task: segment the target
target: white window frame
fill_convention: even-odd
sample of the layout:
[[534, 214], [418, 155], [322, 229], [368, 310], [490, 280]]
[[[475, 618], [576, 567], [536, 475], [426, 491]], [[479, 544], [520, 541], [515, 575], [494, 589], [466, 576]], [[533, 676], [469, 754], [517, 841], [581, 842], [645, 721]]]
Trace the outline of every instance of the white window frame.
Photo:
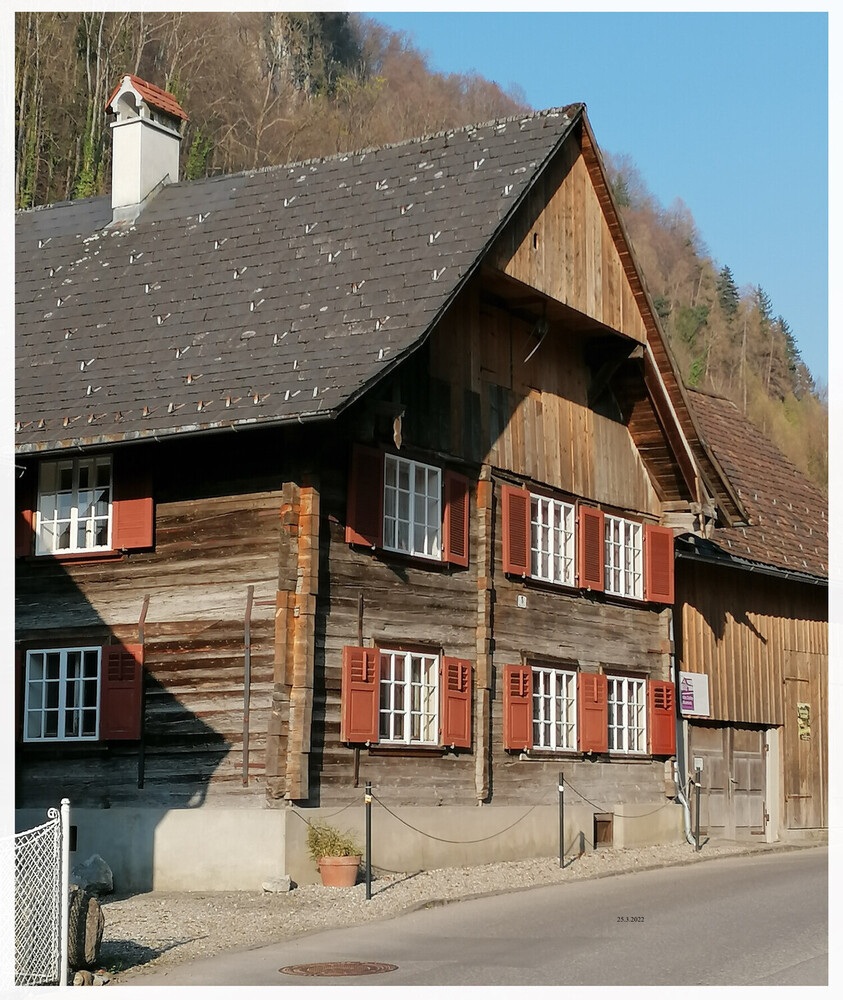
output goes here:
[[[35, 649], [27, 651], [25, 668], [23, 730], [23, 740], [30, 743], [85, 742], [99, 739], [101, 703], [102, 647], [85, 646], [81, 647]], [[78, 656], [78, 668], [95, 665], [95, 675], [92, 671], [86, 676], [73, 668], [72, 661]], [[48, 714], [55, 714], [55, 734], [46, 735]], [[48, 658], [52, 658], [56, 668], [54, 678], [47, 677]], [[46, 698], [48, 685], [53, 688], [53, 698]], [[32, 732], [34, 720], [39, 720], [36, 733]], [[72, 731], [74, 717], [78, 727], [76, 732]], [[86, 681], [88, 689], [86, 698]]]
[[379, 744], [438, 746], [440, 729], [440, 658], [438, 654], [413, 651], [381, 649], [379, 661]]
[[[383, 547], [388, 550], [431, 560], [442, 561], [442, 472], [440, 468], [387, 453], [384, 458], [384, 496]], [[400, 481], [406, 475], [406, 489]]]
[[[113, 466], [110, 454], [44, 461], [40, 462], [36, 519], [36, 555], [58, 555], [94, 551], [106, 551], [111, 549], [113, 524]], [[80, 489], [80, 481], [86, 473], [89, 483], [96, 483], [98, 471], [107, 470], [108, 485], [90, 485], [84, 489]], [[97, 528], [106, 527], [104, 542], [96, 544]], [[70, 488], [58, 489], [61, 484], [60, 476], [70, 475]], [[67, 544], [59, 544], [60, 532], [67, 529]], [[97, 503], [106, 505], [106, 511], [95, 512]], [[83, 544], [79, 544], [79, 531], [84, 532]], [[97, 500], [97, 493], [106, 495]]]
[[643, 600], [644, 572], [644, 532], [642, 523], [604, 514], [604, 550], [605, 570], [604, 589], [607, 594], [640, 600]]
[[531, 578], [572, 587], [576, 586], [576, 511], [574, 505], [563, 501], [530, 493], [531, 507], [530, 517], [531, 525]]
[[532, 666], [533, 748], [552, 751], [576, 751], [578, 744], [577, 721], [577, 671], [569, 669], [539, 666]]
[[608, 735], [608, 749], [610, 753], [647, 754], [647, 683], [646, 678], [620, 675], [607, 675]]

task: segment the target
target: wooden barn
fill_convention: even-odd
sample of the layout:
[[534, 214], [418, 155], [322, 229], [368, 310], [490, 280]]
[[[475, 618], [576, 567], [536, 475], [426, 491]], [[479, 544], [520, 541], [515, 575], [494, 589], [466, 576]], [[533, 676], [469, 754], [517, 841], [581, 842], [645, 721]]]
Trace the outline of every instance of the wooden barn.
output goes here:
[[621, 225], [583, 104], [346, 155], [187, 183], [176, 178], [181, 109], [170, 94], [127, 75], [109, 100], [114, 146], [112, 195], [18, 213], [16, 224], [16, 533], [17, 803], [20, 824], [65, 794], [73, 803], [79, 854], [102, 853], [125, 888], [250, 888], [287, 871], [299, 882], [317, 878], [303, 846], [308, 821], [321, 816], [361, 830], [364, 783], [374, 786], [374, 863], [391, 870], [557, 853], [557, 777], [566, 781], [566, 850], [678, 840], [686, 834], [674, 778], [677, 724], [673, 628], [675, 535], [742, 523], [745, 508], [697, 428]]
[[748, 514], [750, 524], [716, 531], [714, 540], [685, 535], [676, 545], [676, 623], [680, 679], [685, 677], [689, 691], [702, 676], [708, 705], [678, 703], [685, 719], [688, 772], [693, 774], [695, 761], [702, 763], [700, 827], [706, 836], [767, 839], [826, 838], [828, 830], [828, 544], [827, 499], [727, 400], [694, 392], [691, 401], [704, 437], [726, 472]]

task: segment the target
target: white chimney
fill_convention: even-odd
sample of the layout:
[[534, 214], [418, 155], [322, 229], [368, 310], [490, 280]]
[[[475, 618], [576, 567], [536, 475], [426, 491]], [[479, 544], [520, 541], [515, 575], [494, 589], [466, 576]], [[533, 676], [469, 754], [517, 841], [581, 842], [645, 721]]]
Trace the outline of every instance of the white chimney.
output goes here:
[[111, 124], [113, 141], [112, 158], [112, 223], [133, 222], [143, 209], [145, 202], [166, 184], [178, 182], [180, 135], [181, 122], [188, 120], [173, 95], [132, 75], [125, 74], [106, 106], [106, 113], [115, 113], [116, 119]]

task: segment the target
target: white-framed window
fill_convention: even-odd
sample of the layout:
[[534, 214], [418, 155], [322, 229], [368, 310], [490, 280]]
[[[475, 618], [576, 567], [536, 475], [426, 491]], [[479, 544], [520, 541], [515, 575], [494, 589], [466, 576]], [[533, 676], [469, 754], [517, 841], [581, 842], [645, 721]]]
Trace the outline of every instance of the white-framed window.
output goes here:
[[533, 747], [550, 750], [577, 750], [576, 702], [577, 676], [575, 671], [548, 667], [532, 667], [533, 736]]
[[643, 528], [640, 523], [606, 514], [604, 520], [605, 556], [605, 591], [610, 594], [643, 600]]
[[646, 681], [642, 678], [619, 676], [607, 676], [608, 725], [608, 748], [610, 752], [633, 753], [646, 753], [647, 747], [646, 720]]
[[86, 458], [75, 458], [41, 462], [39, 468], [36, 538], [36, 554], [70, 553], [109, 549], [111, 544], [112, 484], [112, 465], [110, 455]]
[[98, 646], [77, 648], [30, 650], [26, 656], [23, 740], [29, 742], [97, 740], [99, 731], [101, 650]]
[[384, 509], [383, 544], [386, 549], [437, 560], [441, 559], [442, 503], [442, 474], [439, 468], [387, 454], [384, 461]]
[[439, 656], [420, 652], [380, 650], [379, 743], [439, 745]]
[[531, 574], [533, 578], [574, 587], [576, 580], [575, 544], [576, 540], [576, 513], [573, 505], [565, 502], [531, 494]]

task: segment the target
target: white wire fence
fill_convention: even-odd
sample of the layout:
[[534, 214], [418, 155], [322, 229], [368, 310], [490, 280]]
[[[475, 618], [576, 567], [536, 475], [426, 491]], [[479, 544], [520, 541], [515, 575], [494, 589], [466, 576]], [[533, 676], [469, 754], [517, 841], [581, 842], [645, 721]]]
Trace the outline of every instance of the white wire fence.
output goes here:
[[49, 808], [47, 823], [0, 839], [0, 970], [6, 987], [12, 977], [15, 986], [67, 985], [68, 902], [70, 809], [68, 799], [62, 799], [61, 809]]

